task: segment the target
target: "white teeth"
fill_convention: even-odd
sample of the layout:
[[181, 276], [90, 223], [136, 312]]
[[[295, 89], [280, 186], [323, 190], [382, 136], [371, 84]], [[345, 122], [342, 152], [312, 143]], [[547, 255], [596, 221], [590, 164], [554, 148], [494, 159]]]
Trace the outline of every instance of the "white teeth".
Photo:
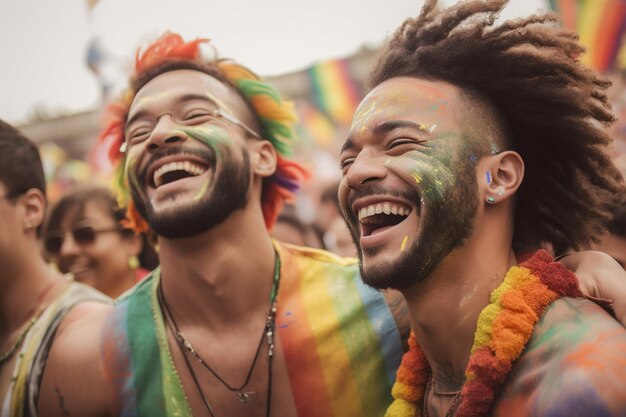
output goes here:
[[200, 166], [189, 161], [184, 161], [182, 162], [174, 162], [168, 163], [160, 167], [154, 172], [153, 177], [154, 182], [157, 187], [163, 184], [163, 175], [168, 172], [177, 171], [183, 170], [194, 176], [202, 174], [206, 170]]
[[359, 209], [358, 214], [358, 219], [361, 220], [368, 217], [378, 214], [383, 214], [383, 213], [387, 215], [391, 214], [404, 216], [408, 216], [412, 209], [388, 202], [383, 203], [373, 204]]

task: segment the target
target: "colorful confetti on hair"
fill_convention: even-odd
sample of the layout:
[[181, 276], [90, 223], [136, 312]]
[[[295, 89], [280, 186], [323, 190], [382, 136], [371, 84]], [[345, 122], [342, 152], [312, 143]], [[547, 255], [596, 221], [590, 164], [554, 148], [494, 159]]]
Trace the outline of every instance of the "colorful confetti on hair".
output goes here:
[[[466, 382], [462, 388], [460, 404], [454, 416], [459, 417], [475, 417], [487, 415], [498, 392], [511, 370], [514, 363], [521, 354], [532, 334], [534, 326], [545, 310], [553, 301], [561, 297], [582, 297], [576, 277], [560, 263], [552, 261], [551, 257], [546, 251], [540, 250], [527, 260], [518, 266], [513, 266], [506, 275], [502, 284], [491, 293], [489, 305], [483, 309], [479, 316], [472, 351], [466, 371]], [[409, 341], [409, 350], [403, 357], [392, 392], [394, 401], [387, 411], [384, 417], [408, 417], [421, 416], [426, 385], [431, 373], [429, 365], [412, 332]]]
[[[273, 144], [278, 154], [277, 168], [275, 173], [264, 181], [262, 195], [263, 212], [267, 228], [271, 229], [285, 201], [292, 200], [301, 182], [308, 177], [307, 171], [297, 163], [289, 160], [293, 143], [296, 139], [294, 124], [296, 118], [292, 103], [281, 98], [277, 91], [261, 81], [259, 77], [248, 69], [230, 60], [207, 60], [202, 57], [200, 46], [210, 40], [201, 38], [186, 42], [178, 34], [167, 32], [143, 51], [137, 50], [133, 78], [154, 67], [171, 61], [193, 61], [199, 64], [211, 65], [227, 79], [233, 83], [258, 116], [262, 131], [262, 137]], [[118, 101], [108, 105], [105, 117], [105, 128], [100, 135], [99, 140], [103, 147], [108, 148], [108, 156], [116, 166], [114, 186], [117, 192], [119, 205], [127, 207], [128, 226], [138, 231], [144, 231], [148, 229], [146, 222], [137, 212], [128, 191], [128, 179], [125, 174], [125, 155], [119, 149], [124, 142], [124, 128], [130, 105], [137, 91], [128, 89]]]

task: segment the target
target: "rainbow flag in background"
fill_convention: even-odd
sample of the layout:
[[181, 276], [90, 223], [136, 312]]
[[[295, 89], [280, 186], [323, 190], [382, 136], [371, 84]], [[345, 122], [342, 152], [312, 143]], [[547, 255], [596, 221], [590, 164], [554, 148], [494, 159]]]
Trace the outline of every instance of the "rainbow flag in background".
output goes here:
[[347, 125], [351, 122], [354, 111], [359, 101], [359, 94], [349, 70], [348, 61], [344, 59], [320, 62], [314, 65], [308, 70], [311, 80], [315, 101], [319, 109], [323, 112], [330, 118], [337, 123]]
[[304, 130], [306, 136], [311, 137], [316, 145], [322, 147], [328, 147], [332, 142], [336, 130], [334, 125], [331, 120], [314, 105], [305, 100], [298, 103], [298, 111], [300, 122]]
[[626, 0], [549, 0], [551, 8], [561, 15], [564, 27], [579, 34], [581, 43], [586, 47], [587, 51], [581, 60], [586, 64], [594, 69], [606, 72], [611, 69], [614, 64], [622, 46], [623, 37], [626, 27]]

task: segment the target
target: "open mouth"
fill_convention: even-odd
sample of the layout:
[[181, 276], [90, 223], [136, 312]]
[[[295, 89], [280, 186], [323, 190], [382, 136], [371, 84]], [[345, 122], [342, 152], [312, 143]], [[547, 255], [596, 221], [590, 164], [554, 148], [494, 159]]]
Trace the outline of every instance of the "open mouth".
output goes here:
[[378, 203], [372, 204], [363, 207], [358, 210], [358, 218], [361, 225], [361, 236], [370, 236], [384, 231], [399, 224], [406, 219], [413, 210], [412, 208], [406, 205], [393, 202], [382, 202]]
[[186, 161], [180, 161], [176, 162], [172, 162], [164, 164], [153, 172], [152, 177], [152, 186], [155, 188], [186, 178], [198, 176], [204, 173], [208, 170], [208, 166], [196, 162]]

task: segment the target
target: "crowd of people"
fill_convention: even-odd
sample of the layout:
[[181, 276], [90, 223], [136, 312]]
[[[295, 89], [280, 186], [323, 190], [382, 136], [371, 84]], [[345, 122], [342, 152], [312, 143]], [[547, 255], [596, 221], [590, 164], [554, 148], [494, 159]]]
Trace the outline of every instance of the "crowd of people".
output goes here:
[[552, 15], [540, 14], [495, 24], [506, 0], [465, 0], [446, 8], [427, 0], [419, 15], [402, 23], [381, 52], [339, 155], [341, 180], [323, 188], [314, 222], [302, 224], [292, 203], [301, 185], [312, 175], [290, 156], [296, 137], [292, 104], [252, 71], [233, 60], [204, 55], [205, 38], [188, 40], [168, 31], [138, 53], [127, 91], [111, 107], [101, 137], [111, 144], [109, 154], [117, 170], [114, 190], [93, 186], [77, 188], [47, 209], [45, 181], [37, 147], [12, 126], [0, 122], [0, 260], [0, 416], [251, 416], [355, 416], [626, 416], [626, 272], [624, 267], [624, 210], [626, 185], [609, 154], [609, 125], [615, 120], [605, 94], [610, 82], [578, 62], [582, 50], [574, 35], [559, 28]]

